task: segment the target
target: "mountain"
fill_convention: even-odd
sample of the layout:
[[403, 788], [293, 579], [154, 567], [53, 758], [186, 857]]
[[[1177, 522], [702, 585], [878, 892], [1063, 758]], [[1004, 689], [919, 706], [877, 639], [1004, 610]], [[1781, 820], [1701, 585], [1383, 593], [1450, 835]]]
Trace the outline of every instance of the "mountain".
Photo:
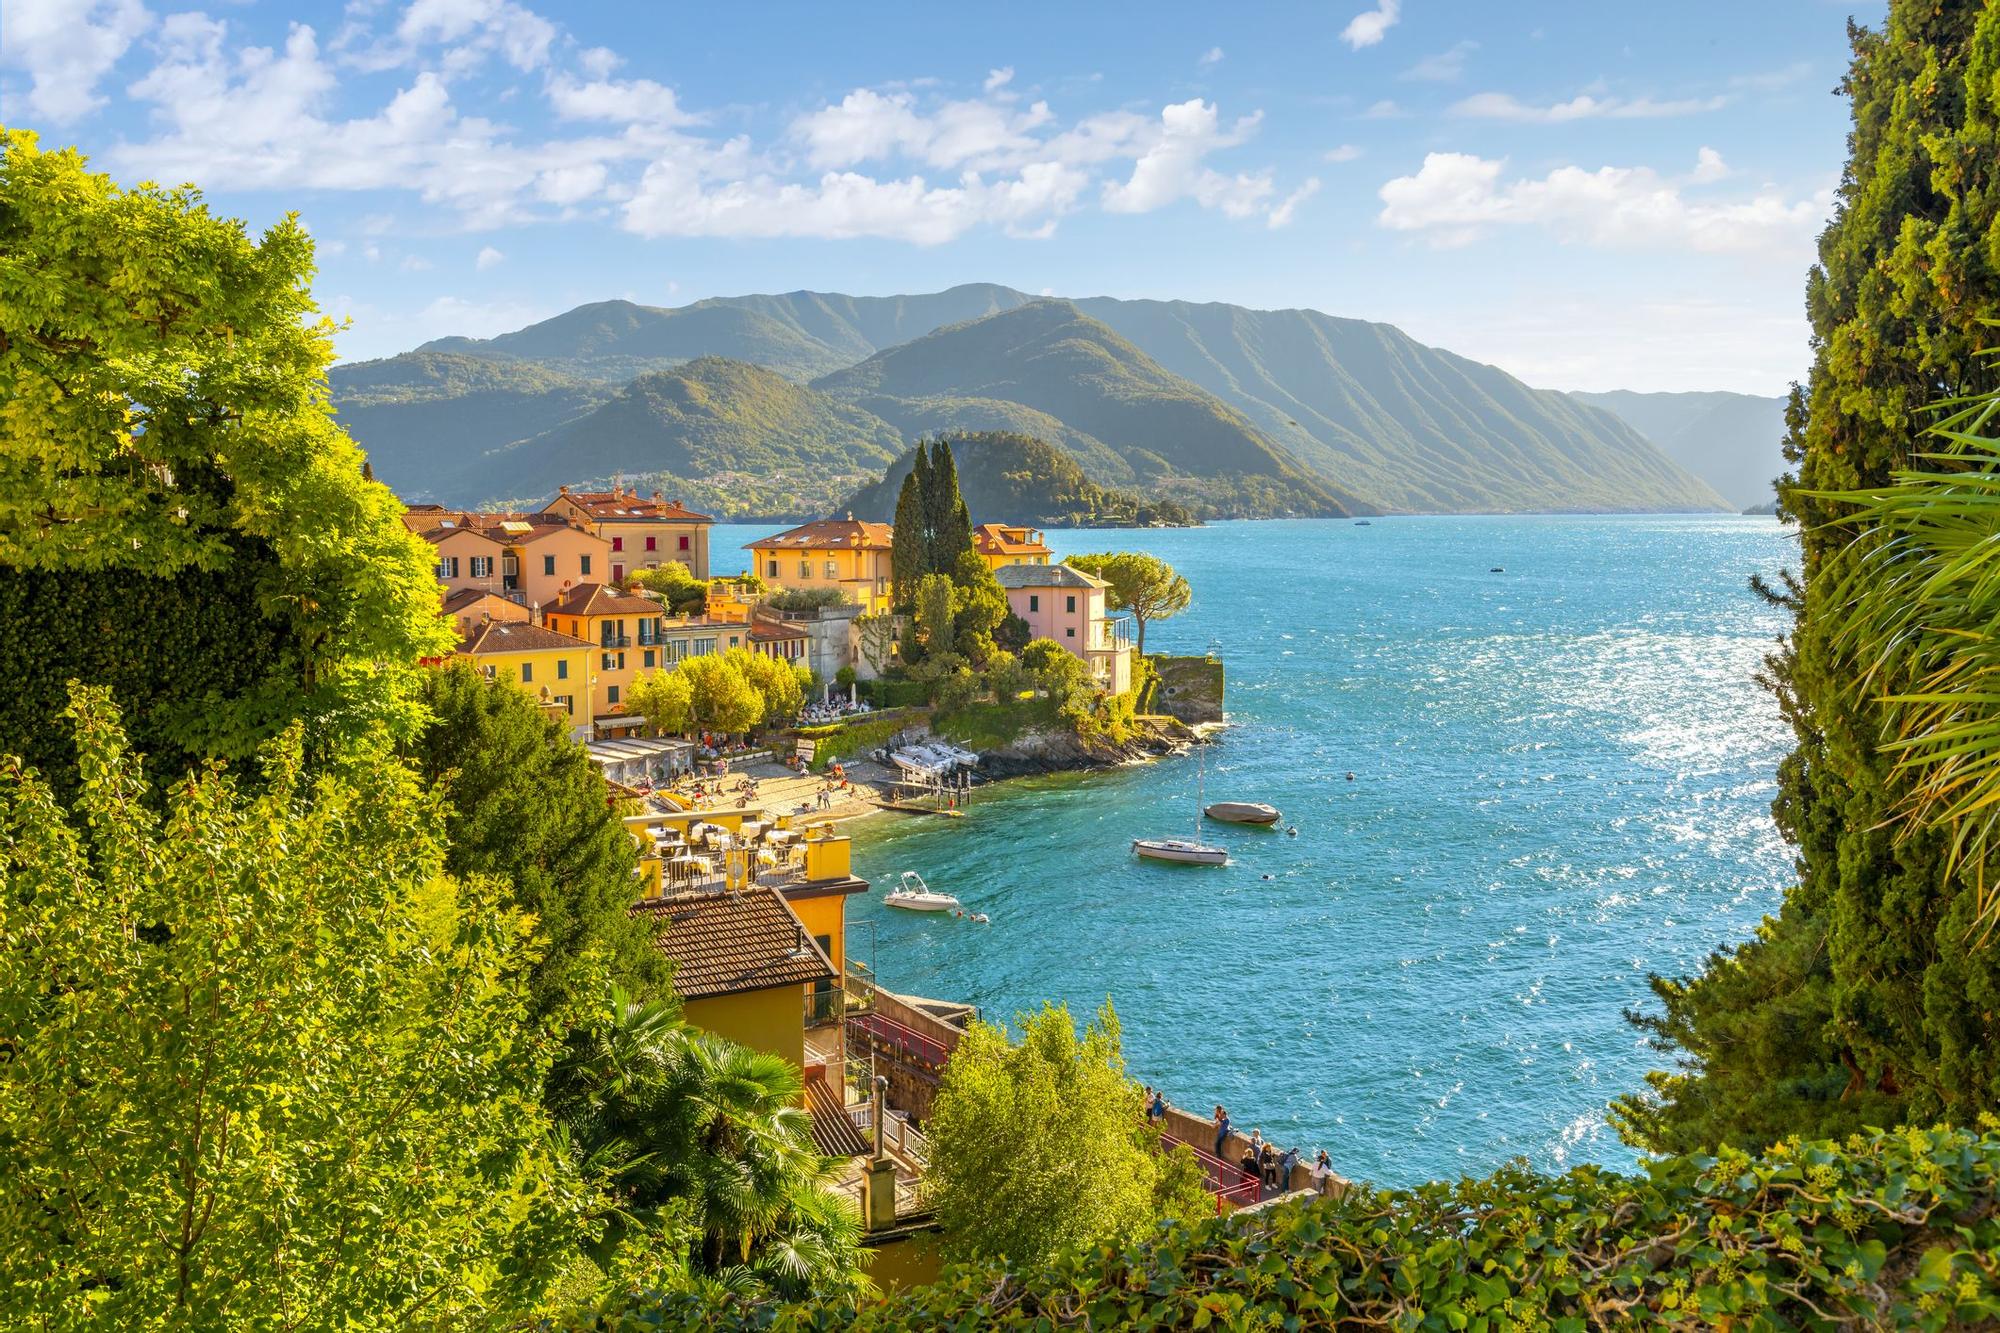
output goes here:
[[538, 433], [588, 412], [615, 394], [614, 388], [527, 361], [497, 360], [446, 352], [420, 350], [388, 359], [334, 366], [329, 378], [338, 421], [366, 450], [375, 473], [412, 500], [431, 498], [460, 471], [467, 451], [487, 449]]
[[949, 325], [814, 382], [814, 387], [895, 423], [921, 411], [955, 428], [950, 405], [1011, 403], [1049, 416], [1121, 460], [1142, 492], [1223, 514], [1346, 513], [1370, 507], [1312, 472], [1217, 397], [1167, 371], [1107, 326], [1064, 300], [1040, 300], [963, 323]]
[[1628, 390], [1597, 393], [1576, 392], [1570, 396], [1616, 415], [1660, 448], [1662, 452], [1709, 483], [1735, 507], [1747, 511], [1774, 504], [1773, 481], [1788, 469], [1780, 449], [1785, 436], [1785, 399], [1726, 392], [1639, 393]]
[[[1036, 437], [1006, 432], [981, 432], [952, 436], [951, 446], [961, 493], [977, 520], [1043, 526], [1179, 524], [1189, 520], [1188, 512], [1173, 504], [1157, 505], [1127, 492], [1101, 486], [1087, 477], [1070, 454]], [[892, 522], [899, 491], [914, 462], [913, 449], [892, 463], [884, 477], [856, 493], [837, 509], [865, 520]]]
[[535, 435], [468, 458], [449, 483], [451, 494], [467, 503], [532, 502], [545, 499], [564, 483], [583, 485], [619, 476], [643, 490], [659, 490], [720, 516], [818, 516], [893, 461], [906, 445], [900, 432], [872, 415], [754, 364], [707, 356], [670, 369], [638, 376], [592, 411]]

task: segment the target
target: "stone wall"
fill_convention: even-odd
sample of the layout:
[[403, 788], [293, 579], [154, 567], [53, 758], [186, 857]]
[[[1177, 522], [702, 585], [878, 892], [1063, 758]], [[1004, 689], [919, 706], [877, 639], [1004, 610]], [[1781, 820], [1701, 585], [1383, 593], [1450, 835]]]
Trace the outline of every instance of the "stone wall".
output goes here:
[[1223, 721], [1225, 699], [1225, 673], [1223, 661], [1213, 657], [1180, 657], [1154, 655], [1149, 658], [1160, 677], [1151, 705], [1153, 711], [1171, 716], [1189, 725]]

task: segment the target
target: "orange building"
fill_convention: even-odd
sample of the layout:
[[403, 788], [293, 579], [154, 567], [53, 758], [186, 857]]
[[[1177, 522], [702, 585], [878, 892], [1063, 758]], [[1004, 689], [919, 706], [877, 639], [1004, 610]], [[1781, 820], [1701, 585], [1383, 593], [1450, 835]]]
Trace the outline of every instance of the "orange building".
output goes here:
[[406, 527], [429, 542], [437, 553], [437, 576], [448, 592], [472, 589], [494, 592], [534, 608], [553, 601], [580, 583], [608, 578], [610, 543], [583, 528], [552, 516], [451, 510], [428, 504], [408, 507], [402, 519]]
[[470, 660], [489, 680], [507, 679], [536, 699], [548, 712], [559, 717], [573, 734], [588, 735], [592, 721], [587, 680], [590, 645], [570, 636], [522, 621], [487, 620], [461, 633], [457, 654]]
[[656, 601], [595, 582], [580, 585], [542, 609], [543, 625], [583, 641], [593, 648], [590, 688], [593, 720], [601, 733], [645, 724], [642, 716], [626, 714], [625, 701], [631, 685], [643, 671], [660, 665], [662, 608]]
[[892, 528], [887, 524], [855, 520], [850, 513], [845, 519], [819, 520], [745, 545], [753, 554], [753, 571], [771, 586], [788, 589], [837, 588], [870, 614], [888, 611], [891, 604], [891, 568]]
[[664, 500], [658, 491], [642, 498], [636, 490], [617, 487], [610, 491], [573, 491], [566, 485], [545, 508], [546, 514], [585, 528], [609, 543], [609, 570], [600, 576], [621, 584], [629, 573], [677, 561], [687, 566], [696, 579], [709, 577], [709, 530], [714, 518], [685, 508], [679, 501]]
[[1027, 564], [1048, 564], [1051, 553], [1040, 530], [1021, 526], [988, 523], [979, 525], [973, 531], [974, 550], [991, 569], [996, 570], [1010, 565]]

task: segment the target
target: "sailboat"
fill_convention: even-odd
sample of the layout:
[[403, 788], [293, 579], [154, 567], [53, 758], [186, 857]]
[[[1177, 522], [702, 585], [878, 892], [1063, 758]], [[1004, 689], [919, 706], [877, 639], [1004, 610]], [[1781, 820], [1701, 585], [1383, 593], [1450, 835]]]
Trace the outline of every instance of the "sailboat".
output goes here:
[[1134, 853], [1144, 859], [1180, 864], [1221, 865], [1228, 863], [1228, 854], [1225, 848], [1201, 842], [1199, 838], [1203, 805], [1203, 787], [1205, 776], [1205, 748], [1200, 755], [1194, 825], [1196, 837], [1189, 839], [1135, 839], [1132, 844]]

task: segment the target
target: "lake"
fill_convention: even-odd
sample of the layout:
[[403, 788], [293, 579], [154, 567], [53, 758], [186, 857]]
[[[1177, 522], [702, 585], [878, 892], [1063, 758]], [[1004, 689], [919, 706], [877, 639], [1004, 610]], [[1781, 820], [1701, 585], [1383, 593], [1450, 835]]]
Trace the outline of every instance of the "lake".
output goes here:
[[[1225, 523], [1189, 530], [1049, 532], [1056, 552], [1141, 548], [1172, 562], [1194, 586], [1192, 609], [1149, 630], [1153, 651], [1221, 653], [1227, 664], [1230, 727], [1206, 754], [1206, 797], [1276, 803], [1299, 835], [1208, 825], [1233, 856], [1223, 869], [1140, 864], [1129, 840], [1194, 830], [1195, 759], [986, 787], [961, 821], [879, 816], [854, 824], [857, 870], [878, 886], [850, 906], [850, 953], [871, 961], [889, 989], [974, 1003], [993, 1020], [1056, 999], [1081, 1017], [1110, 998], [1119, 1012], [1131, 1073], [1199, 1112], [1223, 1101], [1240, 1128], [1330, 1154], [1342, 1173], [1391, 1185], [1486, 1171], [1514, 1156], [1557, 1169], [1585, 1160], [1630, 1165], [1603, 1109], [1661, 1061], [1622, 1013], [1649, 1004], [1648, 973], [1685, 974], [1775, 910], [1791, 864], [1767, 811], [1789, 735], [1754, 675], [1785, 620], [1746, 586], [1796, 560], [1796, 538], [1771, 518], [1677, 517], [1475, 517]], [[881, 909], [883, 889], [906, 868], [993, 918], [990, 927]], [[772, 529], [717, 525], [714, 547], [723, 570], [744, 540]]]

